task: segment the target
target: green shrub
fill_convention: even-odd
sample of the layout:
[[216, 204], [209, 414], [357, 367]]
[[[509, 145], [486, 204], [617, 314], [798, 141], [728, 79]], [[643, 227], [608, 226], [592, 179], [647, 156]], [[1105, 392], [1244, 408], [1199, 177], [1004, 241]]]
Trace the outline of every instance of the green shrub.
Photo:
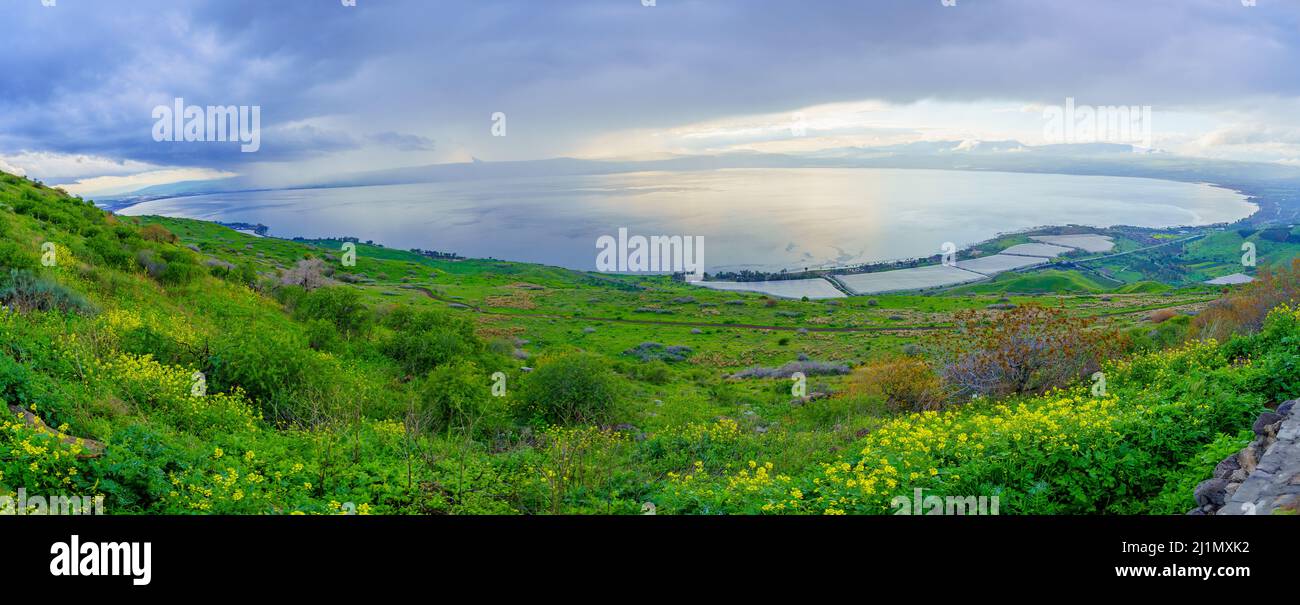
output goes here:
[[476, 363], [458, 360], [441, 366], [431, 371], [420, 388], [423, 411], [431, 422], [431, 428], [438, 431], [455, 429], [468, 430], [481, 421], [487, 412], [491, 399], [491, 384], [488, 375]]
[[99, 264], [112, 268], [127, 270], [131, 269], [132, 257], [129, 249], [107, 232], [86, 241], [86, 247], [97, 257]]
[[0, 354], [0, 401], [0, 411], [8, 415], [8, 410], [2, 407], [4, 403], [22, 406], [24, 407], [33, 401], [33, 394], [31, 385], [32, 373], [25, 365], [20, 364], [6, 354]]
[[1147, 514], [1164, 514], [1181, 515], [1197, 506], [1194, 496], [1196, 485], [1211, 477], [1218, 463], [1247, 446], [1253, 437], [1253, 433], [1247, 429], [1235, 435], [1221, 434], [1212, 442], [1204, 446], [1201, 451], [1183, 463], [1181, 468], [1173, 470], [1167, 474], [1163, 489], [1157, 497], [1153, 499]]
[[335, 325], [323, 319], [313, 319], [305, 321], [305, 325], [309, 347], [315, 350], [327, 352], [333, 352], [337, 350], [341, 343], [338, 331]]
[[158, 332], [146, 325], [142, 325], [124, 332], [119, 338], [119, 350], [135, 355], [150, 355], [158, 362], [169, 365], [186, 365], [194, 361], [188, 350], [180, 343], [168, 336]]
[[255, 328], [228, 335], [215, 346], [215, 352], [209, 362], [211, 369], [208, 385], [218, 391], [228, 392], [237, 387], [260, 405], [267, 418], [287, 422], [308, 421], [306, 403], [300, 395], [310, 373], [309, 351], [296, 339], [283, 333]]
[[27, 270], [35, 270], [39, 265], [37, 256], [32, 252], [12, 241], [6, 240], [0, 240], [0, 270], [10, 269]]
[[632, 366], [630, 370], [634, 378], [651, 384], [660, 385], [664, 385], [671, 381], [672, 375], [671, 371], [667, 363], [661, 360], [659, 360], [646, 364]]
[[533, 372], [524, 382], [521, 395], [523, 413], [527, 420], [533, 423], [569, 424], [598, 422], [606, 418], [617, 400], [619, 387], [615, 375], [602, 358], [591, 354], [577, 353], [553, 359]]
[[175, 249], [166, 249], [159, 251], [146, 248], [138, 251], [136, 257], [137, 264], [144, 269], [151, 278], [163, 285], [170, 286], [184, 286], [194, 281], [206, 273], [202, 266], [195, 263], [193, 255], [186, 251]]
[[218, 275], [220, 278], [230, 282], [250, 287], [254, 287], [258, 280], [258, 275], [254, 267], [248, 263], [240, 263], [231, 268], [221, 268]]
[[392, 311], [384, 320], [384, 325], [392, 329], [394, 333], [383, 341], [380, 348], [383, 353], [397, 362], [404, 372], [414, 376], [423, 375], [439, 365], [457, 358], [468, 358], [480, 355], [485, 349], [484, 344], [475, 333], [472, 323], [443, 311], [426, 310], [415, 312], [403, 307]]
[[307, 292], [297, 299], [293, 311], [295, 318], [300, 321], [321, 320], [333, 325], [341, 335], [348, 338], [364, 333], [372, 321], [371, 310], [363, 303], [357, 289], [350, 287], [326, 287]]
[[168, 474], [178, 472], [193, 464], [193, 460], [181, 460], [181, 453], [168, 442], [158, 429], [144, 425], [136, 424], [126, 428], [114, 436], [113, 447], [107, 449], [103, 457], [95, 460], [92, 464], [93, 474], [100, 478], [98, 488], [106, 497], [106, 509], [114, 511], [136, 511], [162, 513], [167, 511], [154, 509], [173, 488], [168, 479]]

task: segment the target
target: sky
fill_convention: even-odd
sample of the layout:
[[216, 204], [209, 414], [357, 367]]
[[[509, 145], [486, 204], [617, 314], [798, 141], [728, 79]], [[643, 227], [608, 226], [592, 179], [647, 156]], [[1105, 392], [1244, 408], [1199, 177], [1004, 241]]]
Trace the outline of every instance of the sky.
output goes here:
[[[1029, 146], [1057, 142], [1045, 125], [1047, 111], [1070, 103], [1083, 107], [1149, 108], [1148, 134], [1137, 145], [1195, 157], [1300, 164], [1300, 0], [1248, 0], [801, 0], [354, 0], [175, 0], [0, 0], [0, 170], [22, 173], [88, 196], [124, 193], [149, 185], [241, 175], [270, 188], [350, 172], [439, 163], [553, 158], [632, 159], [745, 151], [791, 153], [925, 141], [1017, 140]], [[257, 151], [243, 152], [239, 142], [158, 140], [158, 107], [172, 107], [178, 97], [187, 105], [246, 107], [259, 113]]]

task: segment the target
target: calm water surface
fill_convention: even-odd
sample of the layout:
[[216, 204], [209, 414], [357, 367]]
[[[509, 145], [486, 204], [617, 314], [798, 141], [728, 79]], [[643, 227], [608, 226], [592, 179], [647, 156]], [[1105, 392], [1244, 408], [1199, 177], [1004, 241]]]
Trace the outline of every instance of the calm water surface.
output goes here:
[[943, 242], [969, 245], [1003, 232], [1042, 225], [1078, 224], [1095, 226], [1128, 225], [1151, 227], [1206, 224], [1241, 219], [1256, 209], [1240, 194], [1213, 186], [1137, 178], [929, 170], [819, 169], [751, 169], [553, 177], [205, 195], [145, 202], [121, 211], [128, 215], [151, 214], [233, 222], [264, 223], [279, 237], [355, 236], [397, 248], [417, 248], [594, 270], [597, 238], [626, 227], [631, 234], [704, 236], [706, 270], [805, 268], [924, 256], [939, 253]]

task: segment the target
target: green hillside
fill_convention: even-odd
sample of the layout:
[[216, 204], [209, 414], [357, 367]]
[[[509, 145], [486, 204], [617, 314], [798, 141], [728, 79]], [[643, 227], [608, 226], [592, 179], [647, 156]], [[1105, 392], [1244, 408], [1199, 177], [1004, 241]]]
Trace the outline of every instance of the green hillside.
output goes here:
[[1106, 285], [1078, 271], [1047, 269], [1027, 273], [1011, 272], [1001, 274], [990, 281], [954, 289], [950, 293], [956, 294], [967, 293], [987, 294], [994, 293], [1016, 293], [1033, 294], [1056, 293], [1089, 293], [1105, 291], [1109, 289]]
[[[1005, 513], [1180, 513], [1191, 507], [1191, 485], [1208, 475], [1207, 455], [1234, 443], [1264, 406], [1300, 392], [1296, 360], [1297, 313], [1280, 310], [1261, 323], [1240, 305], [1216, 306], [1205, 289], [1173, 290], [1144, 283], [1113, 292], [1075, 270], [1019, 275], [941, 295], [898, 295], [801, 302], [701, 289], [663, 277], [610, 276], [494, 260], [451, 260], [361, 243], [353, 266], [341, 241], [304, 242], [255, 237], [199, 220], [119, 217], [32, 181], [0, 173], [0, 392], [11, 413], [0, 424], [0, 492], [103, 494], [108, 513], [336, 514], [639, 514], [652, 503], [658, 513], [889, 513], [891, 497], [921, 488], [933, 493], [997, 495]], [[990, 351], [1020, 357], [1032, 372], [1015, 378], [982, 361]], [[1182, 342], [1227, 326], [1243, 334], [1218, 343]], [[1105, 396], [1092, 397], [1087, 377], [1099, 368], [1108, 376]], [[988, 382], [963, 380], [959, 367], [983, 371]], [[1157, 324], [1150, 313], [1160, 308], [1176, 318]]]

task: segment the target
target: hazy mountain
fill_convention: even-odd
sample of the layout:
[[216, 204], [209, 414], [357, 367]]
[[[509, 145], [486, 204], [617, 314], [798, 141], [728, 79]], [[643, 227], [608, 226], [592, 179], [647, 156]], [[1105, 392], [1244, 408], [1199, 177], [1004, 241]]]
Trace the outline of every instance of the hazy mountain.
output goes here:
[[[407, 167], [345, 174], [322, 180], [305, 181], [288, 188], [322, 188], [368, 186], [489, 179], [609, 174], [648, 171], [686, 171], [736, 168], [863, 167], [976, 170], [1146, 177], [1229, 185], [1244, 182], [1300, 182], [1300, 167], [1263, 163], [1238, 162], [1193, 158], [1140, 149], [1129, 145], [1101, 143], [1027, 146], [1015, 140], [993, 141], [926, 141], [879, 147], [840, 147], [799, 155], [752, 153], [734, 153], [711, 156], [687, 156], [641, 161], [613, 161], [564, 158], [524, 161], [489, 162], [475, 158], [472, 162]], [[218, 180], [192, 181], [150, 187], [108, 200], [113, 205], [149, 198], [251, 190], [260, 188], [243, 176]]]

